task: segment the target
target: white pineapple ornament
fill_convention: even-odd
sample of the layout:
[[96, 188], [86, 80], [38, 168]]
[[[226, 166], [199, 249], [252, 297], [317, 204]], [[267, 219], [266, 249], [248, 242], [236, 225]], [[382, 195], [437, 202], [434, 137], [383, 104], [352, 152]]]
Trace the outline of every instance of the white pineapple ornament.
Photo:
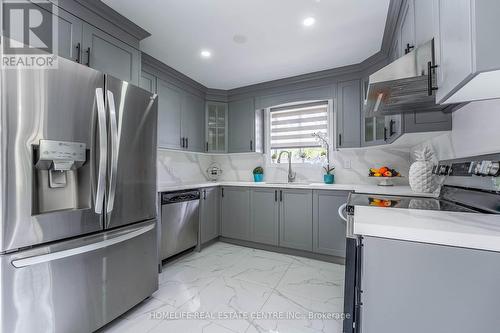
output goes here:
[[414, 192], [425, 193], [431, 193], [435, 191], [436, 187], [436, 183], [432, 174], [433, 166], [434, 165], [432, 161], [433, 157], [433, 153], [431, 149], [427, 146], [422, 149], [415, 152], [416, 161], [411, 165], [409, 172], [409, 182], [411, 187]]

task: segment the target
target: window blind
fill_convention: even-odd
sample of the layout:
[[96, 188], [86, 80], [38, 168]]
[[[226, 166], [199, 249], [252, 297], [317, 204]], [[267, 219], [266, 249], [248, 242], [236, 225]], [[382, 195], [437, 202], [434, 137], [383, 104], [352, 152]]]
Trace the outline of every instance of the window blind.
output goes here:
[[325, 101], [303, 104], [285, 107], [271, 108], [270, 113], [270, 143], [271, 149], [303, 148], [312, 147], [319, 147], [320, 145], [311, 134], [315, 132], [321, 132], [328, 135], [328, 102]]

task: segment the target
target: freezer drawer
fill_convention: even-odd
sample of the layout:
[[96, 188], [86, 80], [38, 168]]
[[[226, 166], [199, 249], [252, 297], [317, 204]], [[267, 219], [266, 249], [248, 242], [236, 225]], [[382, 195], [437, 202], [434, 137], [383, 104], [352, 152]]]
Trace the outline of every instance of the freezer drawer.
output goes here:
[[153, 220], [124, 228], [38, 248], [1, 256], [1, 305], [0, 332], [22, 333], [26, 332], [77, 333], [86, 333], [94, 331], [117, 317], [153, 293], [158, 287], [157, 264], [157, 243], [155, 221]]

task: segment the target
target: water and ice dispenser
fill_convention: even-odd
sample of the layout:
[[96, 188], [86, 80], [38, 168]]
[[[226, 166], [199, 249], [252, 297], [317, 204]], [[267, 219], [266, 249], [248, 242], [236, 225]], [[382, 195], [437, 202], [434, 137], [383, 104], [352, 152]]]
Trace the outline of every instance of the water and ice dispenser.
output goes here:
[[53, 211], [72, 209], [87, 208], [90, 204], [90, 172], [89, 163], [86, 163], [89, 157], [89, 152], [85, 143], [77, 142], [46, 140], [40, 140], [38, 145], [34, 146], [34, 197], [33, 214], [41, 214]]

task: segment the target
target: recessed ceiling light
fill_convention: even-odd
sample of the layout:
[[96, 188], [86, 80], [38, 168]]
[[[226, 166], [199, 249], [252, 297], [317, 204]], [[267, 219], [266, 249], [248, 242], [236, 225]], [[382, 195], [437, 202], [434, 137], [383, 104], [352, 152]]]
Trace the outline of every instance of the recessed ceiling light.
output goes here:
[[202, 50], [200, 53], [201, 57], [206, 58], [210, 58], [211, 56], [211, 52], [207, 50]]
[[305, 20], [304, 18], [303, 25], [307, 27], [311, 26], [315, 24], [315, 18], [313, 17], [307, 17]]

